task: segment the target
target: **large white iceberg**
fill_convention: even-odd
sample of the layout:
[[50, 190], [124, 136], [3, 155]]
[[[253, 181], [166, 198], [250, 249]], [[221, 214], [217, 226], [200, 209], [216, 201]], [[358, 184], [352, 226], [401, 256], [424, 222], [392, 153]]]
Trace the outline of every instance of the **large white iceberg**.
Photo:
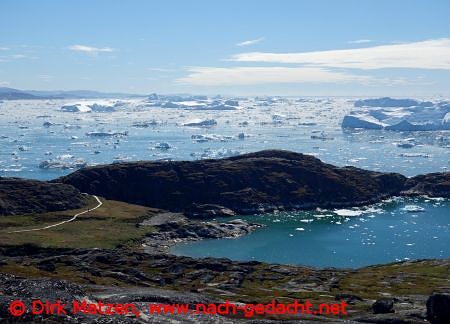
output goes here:
[[124, 105], [125, 103], [121, 101], [113, 100], [104, 100], [102, 101], [84, 101], [73, 103], [68, 103], [62, 106], [59, 110], [66, 112], [81, 112], [85, 113], [92, 112], [111, 112], [116, 111], [117, 108]]
[[450, 102], [439, 102], [433, 103], [428, 101], [424, 102], [420, 102], [412, 99], [401, 99], [381, 98], [379, 99], [372, 99], [358, 100], [354, 103], [355, 109], [345, 116], [342, 122], [342, 128], [383, 129], [397, 131], [422, 131], [445, 130], [450, 130]]
[[211, 99], [205, 96], [179, 95], [162, 95], [152, 94], [147, 98], [147, 102], [145, 106], [150, 107], [175, 108], [179, 109], [202, 110], [235, 110], [239, 108], [239, 101], [234, 99], [226, 99], [219, 97], [215, 97]]

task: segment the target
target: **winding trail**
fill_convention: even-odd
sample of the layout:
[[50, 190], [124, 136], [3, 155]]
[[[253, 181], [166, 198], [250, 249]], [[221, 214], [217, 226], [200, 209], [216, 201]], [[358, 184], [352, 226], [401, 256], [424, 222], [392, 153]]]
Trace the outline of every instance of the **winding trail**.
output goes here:
[[8, 234], [17, 233], [28, 232], [35, 231], [39, 231], [48, 229], [62, 225], [76, 220], [78, 216], [89, 212], [94, 210], [98, 208], [103, 204], [100, 199], [97, 196], [93, 195], [92, 196], [97, 200], [98, 204], [98, 205], [93, 208], [84, 211], [76, 214], [70, 219], [61, 222], [56, 224], [46, 226], [41, 228], [27, 229], [23, 230], [19, 230], [8, 232]]

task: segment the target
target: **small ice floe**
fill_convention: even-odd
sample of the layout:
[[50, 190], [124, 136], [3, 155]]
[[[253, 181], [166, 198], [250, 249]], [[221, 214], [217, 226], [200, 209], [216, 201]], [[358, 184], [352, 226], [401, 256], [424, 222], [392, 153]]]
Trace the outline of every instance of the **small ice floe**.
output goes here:
[[299, 227], [294, 230], [298, 231], [304, 231], [305, 229], [301, 227]]
[[240, 133], [239, 133], [237, 137], [242, 140], [246, 138], [247, 137], [249, 137], [249, 135], [242, 132]]
[[401, 143], [396, 143], [396, 145], [397, 147], [406, 149], [411, 148], [415, 146], [415, 144], [410, 142], [399, 142]]
[[167, 150], [173, 147], [168, 143], [164, 142], [159, 142], [161, 143], [157, 143], [154, 147], [156, 149], [165, 150]]
[[115, 156], [113, 160], [113, 164], [114, 164], [130, 161], [131, 159], [132, 158], [124, 155], [118, 155], [116, 156]]
[[276, 125], [277, 124], [282, 124], [283, 122], [283, 118], [284, 120], [285, 116], [280, 114], [275, 114], [273, 115], [272, 116], [272, 123]]
[[402, 153], [398, 155], [401, 157], [405, 157], [409, 158], [411, 157], [415, 157], [430, 158], [431, 156], [430, 154], [426, 153]]
[[231, 136], [220, 135], [214, 134], [195, 134], [191, 136], [191, 139], [195, 142], [199, 143], [211, 141], [218, 141], [225, 142], [233, 139], [233, 137]]
[[18, 150], [21, 151], [28, 151], [30, 148], [26, 146], [22, 145], [18, 147]]
[[81, 127], [80, 125], [66, 124], [63, 125], [64, 129], [80, 129]]
[[197, 120], [192, 120], [183, 124], [183, 126], [196, 127], [209, 127], [217, 125], [217, 121], [213, 119], [195, 119]]
[[413, 246], [416, 244], [414, 243], [406, 243], [406, 246]]
[[319, 135], [311, 135], [310, 138], [313, 139], [317, 139], [325, 141], [328, 140], [334, 140], [334, 137], [328, 136], [325, 132], [321, 131]]
[[113, 137], [122, 136], [126, 136], [128, 135], [128, 131], [121, 132], [105, 131], [91, 131], [93, 132], [88, 132], [87, 131], [86, 136], [95, 137]]
[[363, 214], [365, 212], [361, 210], [342, 209], [337, 209], [339, 210], [334, 210], [334, 213], [340, 216], [348, 216], [350, 217], [355, 216], [359, 216]]
[[161, 122], [159, 121], [153, 120], [149, 120], [151, 121], [136, 122], [132, 124], [133, 127], [140, 128], [145, 128], [157, 126], [161, 124]]
[[206, 159], [212, 159], [229, 157], [236, 156], [241, 154], [241, 152], [239, 151], [228, 149], [223, 148], [219, 149], [213, 149], [207, 148], [204, 152], [200, 153], [191, 153], [190, 155], [195, 158]]
[[78, 139], [78, 136], [71, 136], [71, 139], [76, 140], [74, 139]]
[[48, 127], [56, 125], [57, 124], [47, 121], [43, 123], [43, 127], [49, 128]]
[[310, 223], [314, 221], [314, 219], [301, 219], [300, 222], [306, 223]]
[[289, 234], [289, 237], [293, 237], [294, 235], [293, 234]]
[[404, 211], [409, 212], [424, 212], [425, 210], [424, 208], [416, 205], [407, 205], [401, 209]]
[[76, 158], [72, 155], [68, 154], [63, 154], [65, 155], [60, 155], [58, 156], [54, 159], [42, 161], [39, 165], [39, 168], [44, 169], [74, 169], [83, 168], [87, 166], [87, 164], [84, 159], [80, 158]]

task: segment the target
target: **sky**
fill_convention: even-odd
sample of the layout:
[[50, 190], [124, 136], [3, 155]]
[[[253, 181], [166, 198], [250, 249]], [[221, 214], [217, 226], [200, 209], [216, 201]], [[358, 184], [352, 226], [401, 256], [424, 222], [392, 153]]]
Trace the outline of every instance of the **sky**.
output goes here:
[[240, 95], [365, 96], [450, 96], [450, 0], [291, 0], [256, 1], [252, 0], [201, 1], [197, 0], [131, 1], [96, 0], [58, 1], [54, 0], [0, 0], [0, 87], [41, 90], [91, 90], [133, 93], [182, 93]]

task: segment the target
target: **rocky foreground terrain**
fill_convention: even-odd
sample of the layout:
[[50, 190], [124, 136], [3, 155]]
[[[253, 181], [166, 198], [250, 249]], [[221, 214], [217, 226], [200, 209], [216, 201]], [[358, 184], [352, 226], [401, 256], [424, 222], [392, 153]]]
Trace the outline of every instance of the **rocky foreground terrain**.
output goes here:
[[[146, 310], [147, 303], [176, 303], [193, 305], [197, 303], [219, 303], [228, 300], [234, 303], [268, 303], [273, 300], [284, 303], [297, 299], [301, 302], [311, 300], [313, 304], [334, 302], [344, 300], [348, 305], [348, 315], [322, 317], [305, 315], [285, 316], [284, 320], [299, 323], [323, 322], [338, 323], [422, 323], [427, 320], [433, 323], [448, 323], [450, 295], [444, 293], [450, 286], [448, 275], [450, 260], [435, 260], [406, 262], [389, 265], [374, 266], [356, 270], [331, 268], [320, 270], [306, 267], [234, 261], [213, 258], [199, 259], [162, 254], [150, 254], [122, 250], [82, 249], [45, 249], [32, 246], [14, 247], [2, 246], [0, 250], [2, 258], [0, 269], [0, 321], [13, 323], [21, 321], [35, 322], [39, 321], [76, 323], [81, 321], [107, 323], [151, 322], [194, 323], [280, 322], [280, 318], [273, 316], [246, 318], [241, 313], [231, 318], [206, 315], [151, 315]], [[9, 313], [8, 306], [12, 300], [19, 299], [29, 304], [35, 298], [54, 301], [58, 299], [68, 302], [76, 300], [102, 301], [112, 303], [134, 303], [142, 309], [143, 315], [138, 318], [125, 316], [113, 317], [78, 314], [74, 316], [36, 316], [28, 313], [16, 319]], [[13, 266], [17, 269], [14, 275], [1, 273]], [[430, 281], [434, 286], [434, 294], [430, 292]]]
[[224, 159], [215, 160], [156, 162], [135, 162], [89, 167], [53, 181], [72, 185], [81, 191], [111, 199], [178, 212], [197, 217], [237, 214], [251, 214], [278, 209], [307, 209], [319, 207], [328, 208], [355, 206], [373, 203], [394, 195], [406, 194], [426, 194], [432, 196], [450, 196], [450, 173], [445, 173], [419, 176], [411, 179], [396, 173], [384, 173], [365, 170], [353, 167], [337, 167], [323, 162], [312, 156], [287, 151], [267, 150]]

